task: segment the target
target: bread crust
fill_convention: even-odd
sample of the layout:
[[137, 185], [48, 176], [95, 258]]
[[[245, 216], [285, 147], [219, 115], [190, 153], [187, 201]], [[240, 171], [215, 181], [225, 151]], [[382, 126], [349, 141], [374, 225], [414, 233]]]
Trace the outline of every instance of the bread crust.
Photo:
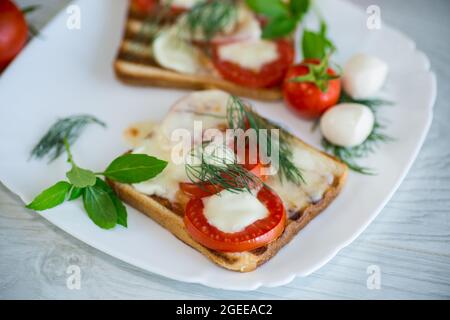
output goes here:
[[121, 199], [136, 209], [144, 213], [169, 231], [182, 241], [198, 251], [218, 265], [229, 270], [244, 272], [252, 271], [270, 259], [283, 247], [293, 239], [295, 235], [330, 204], [336, 197], [344, 185], [347, 175], [347, 170], [344, 170], [342, 174], [334, 180], [333, 184], [325, 193], [322, 199], [317, 203], [309, 205], [301, 211], [294, 215], [296, 219], [289, 219], [285, 229], [280, 237], [262, 248], [251, 251], [238, 253], [218, 252], [205, 247], [193, 239], [187, 231], [184, 224], [183, 217], [162, 204], [154, 197], [143, 194], [139, 192], [130, 185], [120, 183], [110, 180], [107, 181]]
[[275, 101], [282, 99], [282, 93], [280, 88], [266, 89], [257, 89], [244, 87], [222, 79], [204, 75], [193, 75], [183, 74], [150, 65], [141, 64], [134, 62], [121, 59], [116, 59], [114, 66], [115, 73], [118, 79], [127, 84], [143, 86], [152, 86], [172, 88], [190, 89], [194, 90], [211, 89], [220, 89], [236, 95], [242, 96], [259, 100]]

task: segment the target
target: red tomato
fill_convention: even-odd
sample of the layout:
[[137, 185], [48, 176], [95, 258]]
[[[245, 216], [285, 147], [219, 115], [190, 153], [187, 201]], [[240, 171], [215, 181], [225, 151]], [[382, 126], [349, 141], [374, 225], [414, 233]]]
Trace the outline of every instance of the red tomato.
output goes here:
[[179, 183], [180, 190], [187, 195], [194, 198], [201, 198], [210, 196], [219, 192], [223, 190], [221, 187], [206, 183], [201, 186], [201, 187], [196, 184], [192, 183], [184, 182], [180, 182], [182, 183]]
[[[328, 109], [333, 106], [336, 105], [339, 99], [341, 90], [341, 83], [340, 79], [333, 79], [328, 81], [328, 87], [323, 91], [318, 87], [316, 83], [307, 81], [303, 82], [291, 82], [294, 78], [307, 75], [310, 71], [310, 67], [306, 64], [320, 65], [318, 60], [307, 60], [298, 65], [292, 66], [288, 71], [286, 75], [283, 88], [283, 92], [286, 103], [302, 117], [310, 119], [319, 117]], [[331, 68], [327, 68], [327, 76], [336, 76], [336, 73]]]
[[220, 45], [213, 45], [212, 50], [213, 63], [219, 72], [225, 79], [243, 86], [257, 88], [264, 88], [277, 86], [281, 83], [289, 67], [293, 63], [294, 57], [294, 50], [292, 42], [285, 40], [278, 40], [276, 41], [278, 52], [278, 59], [263, 66], [260, 71], [255, 71], [243, 68], [237, 64], [226, 61], [220, 60], [219, 51]]
[[171, 11], [172, 15], [177, 16], [182, 14], [189, 10], [190, 9], [188, 9], [184, 7], [180, 7], [173, 5], [171, 5]]
[[156, 0], [132, 0], [131, 5], [133, 9], [139, 12], [145, 13], [149, 13], [153, 11], [158, 3], [158, 1]]
[[22, 13], [15, 5], [15, 4], [8, 0], [0, 0], [0, 70], [6, 67], [9, 63], [20, 51], [24, 46], [27, 40], [28, 28], [24, 17]]
[[264, 186], [257, 195], [258, 200], [266, 207], [269, 212], [269, 216], [265, 219], [261, 219], [248, 226], [242, 231], [234, 233], [226, 233], [221, 231], [209, 224], [203, 213], [204, 206], [202, 199], [194, 198], [189, 201], [186, 207], [184, 219], [186, 228], [192, 238], [206, 247], [215, 250], [226, 252], [239, 252], [252, 250], [263, 246], [279, 237], [284, 230], [286, 218], [285, 210], [281, 199], [272, 191]]
[[[204, 183], [200, 188], [197, 184], [186, 182], [179, 183], [180, 190], [187, 195], [194, 198], [202, 198], [207, 197], [220, 192], [224, 189], [218, 186], [213, 185], [209, 183]], [[260, 178], [261, 182], [267, 180], [268, 176], [262, 176], [263, 165], [259, 163], [258, 164], [248, 165], [243, 165], [252, 173], [256, 176]]]

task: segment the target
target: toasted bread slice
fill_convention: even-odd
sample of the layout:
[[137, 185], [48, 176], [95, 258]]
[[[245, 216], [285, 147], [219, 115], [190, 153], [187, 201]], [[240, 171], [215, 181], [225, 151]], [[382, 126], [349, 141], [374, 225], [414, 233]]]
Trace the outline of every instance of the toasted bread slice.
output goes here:
[[[288, 217], [285, 229], [280, 237], [267, 245], [252, 251], [236, 253], [220, 252], [206, 248], [191, 237], [184, 226], [183, 215], [186, 199], [181, 199], [174, 203], [160, 197], [146, 195], [139, 192], [132, 186], [112, 181], [108, 181], [121, 199], [133, 207], [149, 216], [184, 242], [198, 251], [218, 265], [233, 271], [248, 272], [254, 270], [259, 266], [270, 259], [315, 217], [327, 207], [339, 193], [345, 182], [348, 170], [346, 165], [332, 157], [315, 149], [292, 135], [286, 133], [291, 139], [293, 144], [305, 159], [305, 167], [303, 171], [306, 181], [304, 186], [289, 185], [281, 187], [278, 177], [271, 177], [266, 183], [276, 191], [284, 202]], [[326, 176], [327, 181], [325, 187], [316, 177], [321, 175]], [[313, 195], [316, 190], [320, 192], [319, 198], [306, 195]]]
[[114, 63], [114, 68], [117, 78], [125, 83], [134, 85], [189, 89], [197, 90], [206, 89], [221, 89], [236, 95], [262, 100], [274, 101], [282, 99], [282, 93], [279, 87], [264, 89], [257, 89], [244, 87], [223, 79], [215, 72], [204, 74], [193, 75], [180, 73], [162, 68], [156, 63], [152, 56], [151, 43], [151, 35], [147, 32], [148, 18], [129, 9], [124, 34], [120, 48]]

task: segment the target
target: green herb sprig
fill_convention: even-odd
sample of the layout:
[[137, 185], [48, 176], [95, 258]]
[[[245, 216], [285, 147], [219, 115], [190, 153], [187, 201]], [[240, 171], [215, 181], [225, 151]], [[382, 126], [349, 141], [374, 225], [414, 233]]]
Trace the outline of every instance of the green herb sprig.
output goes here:
[[304, 59], [318, 59], [322, 60], [336, 50], [336, 47], [332, 41], [328, 36], [326, 23], [322, 18], [319, 31], [313, 31], [305, 28], [302, 39], [302, 51]]
[[357, 99], [353, 98], [345, 92], [343, 90], [339, 99], [339, 103], [355, 103], [362, 104], [370, 108], [372, 112], [376, 113], [379, 106], [392, 106], [394, 103], [391, 101], [386, 100], [377, 98], [371, 99]]
[[59, 157], [65, 150], [64, 138], [71, 145], [77, 140], [83, 131], [88, 125], [96, 124], [106, 128], [106, 124], [93, 116], [89, 115], [75, 115], [58, 120], [48, 131], [31, 151], [31, 158], [41, 159], [48, 156], [50, 162]]
[[237, 7], [236, 0], [212, 0], [208, 1], [201, 1], [185, 14], [183, 22], [183, 27], [187, 27], [190, 33], [193, 34], [197, 32], [202, 32], [206, 39], [209, 40], [217, 34], [223, 31], [230, 23], [230, 22], [237, 21]]
[[229, 161], [213, 154], [206, 154], [204, 151], [206, 146], [202, 144], [202, 148], [196, 152], [192, 151], [191, 154], [192, 164], [188, 162], [185, 166], [187, 176], [191, 182], [197, 185], [202, 189], [206, 190], [205, 185], [214, 187], [217, 191], [226, 190], [233, 193], [237, 193], [245, 191], [249, 192], [257, 186], [263, 185], [263, 182], [255, 175], [249, 171], [241, 164], [237, 163], [237, 160]]
[[[227, 107], [228, 128], [245, 130], [249, 128], [253, 129], [260, 134], [257, 135], [259, 145], [266, 145], [269, 153], [271, 149], [272, 140], [269, 135], [265, 135], [263, 129], [269, 129], [266, 121], [254, 112], [251, 108], [247, 107], [243, 101], [239, 97], [232, 96]], [[300, 169], [294, 164], [292, 159], [293, 157], [292, 150], [289, 139], [281, 130], [278, 138], [279, 162], [279, 168], [280, 172], [279, 176], [281, 181], [285, 179], [299, 185], [303, 182], [305, 182]], [[266, 141], [260, 141], [261, 137]]]
[[[127, 210], [112, 188], [103, 180], [99, 176], [123, 183], [137, 183], [151, 179], [160, 173], [167, 166], [167, 162], [144, 154], [125, 154], [112, 161], [105, 171], [96, 173], [90, 170], [79, 167], [75, 161], [70, 148], [69, 137], [73, 140], [80, 134], [80, 123], [74, 126], [73, 118], [68, 118], [58, 121], [47, 133], [35, 149], [39, 151], [40, 157], [51, 153], [53, 159], [64, 151], [58, 149], [61, 145], [67, 153], [67, 160], [71, 168], [66, 174], [67, 181], [62, 180], [41, 192], [26, 208], [41, 211], [53, 208], [67, 201], [72, 201], [82, 197], [85, 210], [92, 221], [102, 229], [111, 229], [117, 224], [127, 227]], [[93, 118], [83, 117], [91, 122]], [[80, 122], [85, 125], [86, 121]]]
[[84, 207], [90, 218], [96, 225], [104, 229], [108, 229], [113, 228], [117, 223], [127, 228], [127, 210], [121, 201], [110, 186], [97, 176], [102, 176], [115, 181], [123, 183], [137, 183], [151, 179], [160, 173], [167, 166], [167, 162], [153, 157], [142, 154], [129, 154], [123, 155], [115, 159], [107, 168], [104, 172], [96, 173], [90, 170], [84, 169], [75, 164], [66, 138], [65, 143], [68, 155], [68, 161], [71, 165], [71, 170], [66, 173], [67, 181], [60, 181], [55, 184], [38, 195], [26, 208], [41, 211], [56, 207], [67, 200], [72, 201], [82, 196]]
[[267, 18], [269, 23], [263, 28], [263, 38], [272, 39], [286, 36], [292, 33], [295, 29], [297, 25], [303, 18], [310, 8], [311, 0], [292, 0], [287, 3], [280, 0], [246, 0], [246, 4], [255, 12]]
[[[27, 16], [32, 13], [41, 8], [41, 5], [31, 5], [21, 8], [22, 14], [25, 16]], [[40, 36], [39, 31], [35, 26], [28, 21], [27, 22], [29, 35], [32, 37], [36, 37]]]

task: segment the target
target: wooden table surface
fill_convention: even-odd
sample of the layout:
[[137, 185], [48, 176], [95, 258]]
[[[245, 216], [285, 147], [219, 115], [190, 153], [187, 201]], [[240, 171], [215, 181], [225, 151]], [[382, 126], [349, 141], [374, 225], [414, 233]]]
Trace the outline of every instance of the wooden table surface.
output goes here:
[[[450, 11], [450, 1], [444, 0], [425, 1], [421, 0], [352, 0], [364, 9], [371, 4], [380, 5], [383, 20], [402, 30], [416, 40], [418, 47], [428, 55], [438, 78], [438, 94], [433, 125], [419, 156], [407, 177], [392, 199], [376, 219], [359, 238], [343, 250], [325, 266], [306, 278], [298, 278], [289, 284], [279, 288], [263, 288], [250, 292], [236, 292], [212, 289], [200, 285], [186, 284], [143, 271], [109, 256], [90, 247], [55, 227], [44, 219], [23, 208], [23, 203], [0, 183], [0, 298], [63, 299], [134, 299], [298, 299], [389, 299], [393, 298], [408, 299], [450, 299], [450, 124], [450, 53], [450, 21], [447, 16]], [[68, 1], [46, 0], [19, 0], [20, 5], [42, 3], [42, 8], [30, 16], [35, 26], [41, 29], [59, 10], [63, 10]], [[66, 266], [75, 263], [80, 266], [82, 273], [81, 290], [69, 290], [66, 285]], [[370, 290], [367, 286], [367, 268], [372, 265], [379, 266], [381, 273], [381, 289]]]

